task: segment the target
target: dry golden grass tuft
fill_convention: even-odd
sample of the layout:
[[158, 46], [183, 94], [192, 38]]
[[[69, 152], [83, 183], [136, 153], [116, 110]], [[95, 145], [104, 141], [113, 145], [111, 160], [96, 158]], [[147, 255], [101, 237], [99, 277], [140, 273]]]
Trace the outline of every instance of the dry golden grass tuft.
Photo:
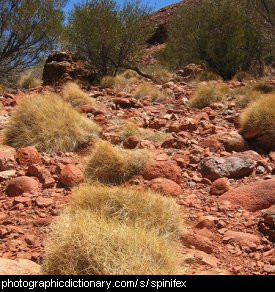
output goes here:
[[158, 67], [153, 70], [152, 75], [157, 82], [160, 83], [166, 83], [172, 80], [173, 80], [174, 76], [171, 72], [166, 69], [161, 67]]
[[224, 102], [226, 98], [226, 94], [229, 93], [229, 89], [227, 85], [223, 84], [217, 84], [210, 83], [203, 85], [199, 86], [197, 90], [192, 95], [189, 103], [191, 107], [201, 109], [210, 105], [213, 103], [218, 102]]
[[86, 179], [88, 182], [93, 181], [97, 181], [106, 184], [119, 184], [124, 182], [136, 175], [140, 174], [150, 159], [150, 153], [146, 150], [126, 150], [115, 146], [105, 141], [98, 141], [95, 146], [95, 148], [86, 167], [85, 174]]
[[275, 86], [273, 86], [266, 81], [262, 80], [263, 81], [260, 81], [253, 85], [253, 89], [262, 93], [263, 94], [267, 94], [271, 93], [275, 91]]
[[4, 85], [0, 84], [0, 95], [3, 95], [5, 93], [6, 89]]
[[243, 108], [247, 107], [248, 105], [257, 100], [260, 98], [261, 98], [261, 94], [257, 91], [256, 91], [250, 86], [246, 86], [238, 88], [237, 88], [233, 90], [233, 95], [234, 95], [236, 99], [236, 103], [238, 107]]
[[126, 122], [121, 128], [121, 130], [120, 134], [122, 139], [124, 140], [130, 136], [136, 136], [140, 138], [140, 139], [147, 140], [154, 142], [162, 142], [171, 137], [171, 134], [160, 131], [156, 131], [149, 129], [145, 129], [138, 127], [139, 126], [132, 122]]
[[156, 230], [157, 234], [168, 239], [179, 240], [183, 230], [180, 208], [174, 198], [166, 197], [148, 190], [149, 191], [141, 191], [123, 187], [92, 186], [88, 185], [84, 185], [75, 190], [73, 195], [70, 208], [73, 210], [81, 209], [85, 210], [89, 210], [94, 214], [104, 217], [134, 226], [139, 226], [148, 230], [152, 229]]
[[168, 275], [181, 274], [183, 271], [181, 265], [181, 260], [178, 242], [172, 242], [158, 236], [153, 230], [149, 231], [137, 226], [129, 226], [118, 221], [111, 221], [106, 218], [94, 214], [89, 210], [81, 210], [77, 210], [64, 212], [58, 219], [53, 226], [45, 247], [45, 258], [43, 266], [44, 273], [50, 275]]
[[138, 73], [132, 70], [129, 69], [120, 74], [120, 76], [121, 76], [126, 79], [129, 79], [134, 78], [139, 79], [140, 77]]
[[79, 106], [89, 104], [96, 107], [96, 101], [95, 101], [87, 94], [80, 88], [78, 84], [71, 82], [67, 83], [63, 86], [63, 97], [65, 101], [69, 103], [73, 106]]
[[100, 85], [104, 88], [109, 88], [113, 89], [117, 91], [127, 91], [129, 86], [130, 86], [138, 81], [139, 80], [135, 77], [126, 78], [124, 75], [119, 75], [115, 76], [104, 76], [101, 80]]
[[195, 81], [199, 82], [206, 81], [215, 81], [222, 80], [222, 79], [219, 75], [214, 72], [207, 70], [203, 70], [203, 71], [196, 73], [193, 77], [192, 75], [191, 81]]
[[62, 98], [57, 95], [50, 93], [43, 95], [37, 95], [27, 96], [17, 105], [13, 111], [5, 132], [5, 142], [9, 145], [18, 148], [28, 146], [35, 146], [38, 150], [51, 153], [60, 151], [64, 152], [69, 151], [73, 151], [96, 137], [100, 131], [100, 127], [90, 120], [83, 116], [62, 100]]
[[37, 78], [33, 76], [31, 71], [21, 75], [18, 81], [18, 86], [25, 89], [29, 89], [37, 87], [41, 85], [41, 81]]
[[241, 82], [246, 81], [254, 79], [253, 78], [250, 74], [244, 71], [239, 71], [238, 74], [237, 72], [233, 78], [233, 80]]
[[259, 99], [253, 103], [243, 111], [240, 117], [241, 129], [241, 133], [253, 132], [255, 131], [260, 133], [257, 139], [260, 144], [263, 148], [275, 148], [275, 126], [274, 128], [275, 122], [275, 93], [267, 95], [264, 95]]
[[151, 97], [153, 102], [160, 102], [165, 100], [166, 98], [171, 97], [166, 91], [158, 89], [156, 86], [150, 84], [150, 83], [145, 82], [141, 84], [140, 84], [136, 90], [133, 94], [133, 97], [137, 99], [141, 99], [146, 96], [150, 96]]

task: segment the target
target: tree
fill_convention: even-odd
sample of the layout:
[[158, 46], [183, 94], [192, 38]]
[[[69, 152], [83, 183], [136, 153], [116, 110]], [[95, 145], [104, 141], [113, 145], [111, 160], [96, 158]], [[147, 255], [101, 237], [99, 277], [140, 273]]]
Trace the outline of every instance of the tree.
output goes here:
[[49, 52], [55, 48], [58, 35], [61, 33], [63, 24], [63, 14], [62, 9], [66, 1], [64, 0], [0, 0], [0, 80], [5, 81], [12, 80], [14, 75], [40, 62], [43, 57]]
[[68, 24], [66, 29], [65, 40], [66, 47], [84, 61], [91, 72], [99, 77], [106, 75], [111, 75], [115, 76], [120, 68], [131, 68], [135, 69], [135, 61], [140, 52], [141, 52], [146, 40], [150, 34], [151, 29], [145, 24], [150, 11], [146, 5], [141, 5], [140, 1], [125, 1], [122, 6], [118, 6], [115, 0], [90, 0], [83, 4], [76, 5], [70, 15]]
[[230, 79], [239, 71], [247, 71], [252, 65], [254, 61], [262, 57], [265, 41], [262, 36], [260, 27], [251, 14], [245, 3], [237, 0], [205, 0], [198, 3], [191, 3], [182, 6], [172, 20], [169, 30], [169, 43], [167, 47], [161, 55], [161, 58], [169, 63], [174, 67], [179, 67], [192, 62], [197, 63], [203, 63], [212, 69], [226, 80]]

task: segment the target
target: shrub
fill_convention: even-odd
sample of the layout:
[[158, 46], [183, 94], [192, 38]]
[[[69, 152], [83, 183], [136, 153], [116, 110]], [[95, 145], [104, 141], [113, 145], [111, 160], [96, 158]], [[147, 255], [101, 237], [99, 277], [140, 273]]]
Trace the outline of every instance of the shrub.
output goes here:
[[92, 186], [86, 185], [81, 187], [80, 187], [74, 192], [71, 203], [72, 210], [82, 209], [83, 210], [90, 210], [92, 214], [96, 213], [101, 217], [106, 217], [110, 219], [119, 221], [130, 225], [142, 227], [148, 230], [152, 229], [156, 230], [158, 234], [168, 239], [178, 240], [183, 230], [181, 214], [179, 206], [173, 198], [166, 197], [148, 190], [149, 191], [140, 191], [124, 187], [120, 187]]
[[45, 258], [43, 266], [44, 273], [50, 275], [167, 275], [182, 274], [181, 260], [178, 243], [169, 242], [159, 236], [153, 231], [146, 230], [137, 226], [129, 226], [117, 221], [110, 221], [103, 217], [95, 215], [89, 210], [76, 210], [73, 212], [66, 212], [61, 215], [53, 226], [45, 248]]
[[86, 167], [85, 174], [87, 181], [98, 181], [102, 183], [109, 184], [118, 184], [122, 183], [126, 181], [135, 175], [138, 175], [143, 169], [150, 158], [150, 156], [147, 150], [127, 150], [112, 146], [113, 145], [105, 141], [99, 141], [96, 145], [95, 149]]
[[65, 101], [69, 103], [73, 106], [79, 106], [89, 104], [96, 106], [96, 102], [87, 94], [75, 83], [69, 82], [63, 86], [63, 97]]
[[167, 139], [171, 136], [170, 134], [159, 131], [155, 131], [150, 129], [145, 129], [138, 127], [139, 126], [134, 123], [130, 122], [128, 122], [124, 124], [121, 129], [121, 133], [120, 133], [123, 140], [124, 140], [130, 136], [136, 136], [140, 138], [141, 139], [148, 140], [154, 142], [162, 142]]
[[253, 89], [260, 92], [264, 94], [273, 93], [271, 92], [275, 91], [275, 87], [268, 83], [269, 82], [263, 81], [259, 81], [261, 82], [257, 82], [253, 87]]
[[192, 78], [193, 81], [197, 81], [201, 82], [206, 81], [213, 81], [217, 80], [215, 81], [221, 80], [221, 77], [217, 74], [214, 72], [208, 70], [204, 70], [201, 72], [199, 72], [194, 76]]
[[149, 83], [142, 83], [136, 90], [133, 95], [134, 98], [139, 99], [140, 99], [146, 96], [150, 96], [154, 102], [160, 102], [166, 99], [169, 95], [167, 92], [161, 90], [154, 86]]
[[45, 54], [49, 53], [56, 48], [57, 42], [57, 38], [62, 31], [64, 18], [62, 10], [65, 2], [64, 0], [18, 0], [14, 1], [8, 0], [0, 0], [0, 17], [1, 21], [0, 32], [0, 70], [1, 74], [0, 79], [7, 81], [13, 81], [13, 76], [38, 63], [44, 58]]
[[240, 71], [238, 72], [237, 72], [233, 78], [233, 80], [235, 80], [241, 82], [249, 80], [252, 80], [253, 78], [248, 72]]
[[128, 69], [129, 70], [126, 70], [122, 73], [119, 75], [125, 78], [126, 79], [136, 78], [138, 79], [140, 77], [138, 73], [132, 70]]
[[117, 5], [115, 0], [90, 0], [76, 5], [70, 15], [65, 35], [68, 48], [83, 60], [92, 73], [100, 77], [108, 75], [115, 76], [121, 68], [127, 68], [131, 65], [136, 65], [134, 60], [138, 56], [143, 49], [146, 41], [150, 37], [151, 28], [146, 23], [150, 10], [146, 5], [142, 5], [140, 1], [125, 1], [121, 6]]
[[16, 148], [19, 148], [27, 146], [35, 146], [41, 151], [49, 152], [68, 151], [73, 151], [86, 143], [95, 137], [99, 131], [99, 126], [76, 111], [69, 105], [66, 104], [58, 95], [48, 93], [44, 95], [33, 95], [25, 98], [17, 105], [13, 111], [5, 132], [5, 140], [7, 144]]
[[37, 78], [33, 76], [31, 71], [30, 71], [23, 74], [22, 74], [18, 81], [18, 85], [23, 88], [25, 89], [29, 89], [37, 87], [41, 85], [41, 81]]
[[160, 57], [164, 63], [168, 63], [172, 69], [181, 68], [189, 63], [205, 64], [226, 80], [231, 79], [239, 71], [247, 71], [253, 65], [255, 60], [260, 60], [265, 54], [266, 47], [269, 47], [269, 35], [265, 34], [250, 7], [246, 5], [245, 1], [229, 0], [206, 0], [187, 3], [180, 7], [178, 11], [173, 17], [168, 31], [169, 39], [168, 45], [160, 55]]
[[275, 148], [275, 126], [274, 128], [275, 122], [275, 94], [271, 94], [269, 95], [263, 95], [260, 99], [253, 103], [242, 112], [240, 117], [241, 129], [241, 133], [255, 132], [255, 131], [259, 133], [257, 140], [260, 145], [264, 148]]
[[208, 84], [206, 85], [202, 85], [198, 87], [198, 88], [191, 97], [190, 102], [190, 106], [192, 107], [201, 109], [210, 105], [213, 103], [218, 102], [223, 102], [225, 99], [226, 95], [229, 91], [229, 89], [226, 85], [216, 84], [218, 85]]

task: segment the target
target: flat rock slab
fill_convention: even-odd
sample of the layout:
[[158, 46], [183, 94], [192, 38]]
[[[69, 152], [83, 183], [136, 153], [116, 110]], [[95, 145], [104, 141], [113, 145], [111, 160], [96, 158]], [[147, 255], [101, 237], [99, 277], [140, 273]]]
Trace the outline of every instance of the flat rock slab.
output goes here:
[[0, 258], [0, 275], [37, 275], [41, 274], [41, 267], [37, 264], [36, 263], [26, 259], [11, 260], [2, 258], [1, 260]]

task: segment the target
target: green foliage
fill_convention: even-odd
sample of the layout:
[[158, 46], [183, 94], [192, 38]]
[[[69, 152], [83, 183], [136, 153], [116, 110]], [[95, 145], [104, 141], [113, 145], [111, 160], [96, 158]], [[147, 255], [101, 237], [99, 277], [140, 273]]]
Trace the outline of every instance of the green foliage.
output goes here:
[[70, 16], [65, 35], [65, 45], [72, 51], [76, 53], [83, 60], [93, 73], [100, 77], [107, 75], [115, 76], [120, 68], [128, 66], [125, 65], [134, 63], [134, 59], [140, 51], [149, 35], [150, 29], [145, 23], [149, 12], [147, 6], [140, 5], [140, 1], [125, 1], [121, 7], [117, 6], [115, 0], [90, 0], [85, 3], [76, 5]]
[[6, 82], [11, 80], [13, 76], [36, 64], [49, 52], [55, 48], [57, 38], [62, 31], [63, 21], [63, 14], [62, 9], [66, 1], [62, 0], [0, 0], [0, 17], [1, 21], [0, 30], [0, 79]]
[[244, 2], [235, 0], [206, 0], [199, 3], [190, 3], [182, 6], [172, 20], [169, 30], [169, 37], [170, 41], [166, 49], [159, 55], [164, 63], [168, 64], [173, 68], [179, 68], [190, 63], [203, 63], [227, 80], [232, 78], [238, 71], [245, 71], [249, 69], [255, 61], [261, 59], [264, 53], [264, 47], [267, 45], [265, 35], [261, 33], [261, 27], [254, 17], [253, 11], [246, 6]]

